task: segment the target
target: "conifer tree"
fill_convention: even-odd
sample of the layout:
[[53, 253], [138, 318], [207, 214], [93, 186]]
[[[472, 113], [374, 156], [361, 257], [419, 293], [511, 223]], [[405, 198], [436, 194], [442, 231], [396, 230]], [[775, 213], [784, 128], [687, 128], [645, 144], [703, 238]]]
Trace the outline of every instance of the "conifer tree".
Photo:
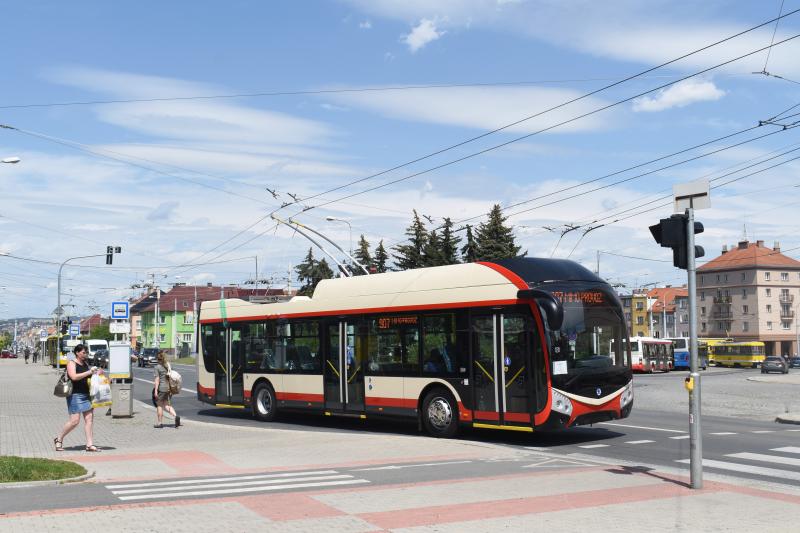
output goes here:
[[472, 225], [466, 225], [466, 243], [461, 249], [462, 258], [465, 263], [475, 262], [477, 260], [476, 249], [476, 245], [472, 230]]
[[456, 264], [460, 262], [458, 256], [458, 246], [461, 241], [461, 238], [454, 235], [452, 230], [453, 224], [450, 218], [447, 216], [444, 220], [444, 225], [442, 231], [441, 247], [442, 264], [446, 265], [451, 264]]
[[323, 279], [329, 279], [333, 277], [333, 272], [325, 259], [318, 261], [313, 257], [313, 251], [310, 247], [308, 253], [302, 262], [295, 267], [301, 286], [298, 291], [298, 295], [303, 295], [310, 296], [313, 292], [317, 284]]
[[[369, 244], [366, 240], [363, 234], [360, 237], [358, 244], [358, 248], [355, 252], [355, 258], [366, 270], [371, 272], [372, 267], [374, 267], [374, 263], [369, 250]], [[365, 275], [364, 271], [354, 264], [351, 272], [355, 275]]]
[[423, 264], [427, 267], [438, 266], [446, 264], [442, 252], [441, 241], [437, 232], [434, 230], [428, 234], [428, 238], [423, 251]]
[[389, 258], [388, 254], [383, 245], [383, 240], [381, 240], [375, 252], [374, 265], [376, 273], [384, 273], [388, 270], [386, 264]]
[[476, 249], [475, 253], [478, 261], [489, 261], [516, 257], [519, 253], [521, 247], [515, 245], [513, 230], [509, 227], [505, 226], [506, 217], [503, 217], [499, 204], [495, 204], [489, 214], [486, 222], [482, 223], [478, 226], [475, 238]]
[[394, 253], [395, 265], [398, 270], [403, 270], [419, 268], [425, 266], [424, 257], [424, 249], [428, 239], [428, 235], [424, 225], [417, 214], [415, 209], [412, 223], [406, 230], [406, 234], [408, 238], [408, 244], [401, 244], [394, 247], [395, 255]]

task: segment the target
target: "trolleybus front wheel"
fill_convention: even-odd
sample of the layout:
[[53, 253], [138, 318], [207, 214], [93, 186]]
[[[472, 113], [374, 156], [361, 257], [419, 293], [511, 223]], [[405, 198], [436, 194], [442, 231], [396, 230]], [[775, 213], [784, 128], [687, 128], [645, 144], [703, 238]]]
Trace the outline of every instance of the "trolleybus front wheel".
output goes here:
[[458, 430], [458, 409], [455, 400], [449, 392], [443, 389], [438, 388], [429, 392], [425, 397], [422, 408], [422, 418], [425, 429], [432, 436], [439, 438], [451, 438], [455, 436]]
[[261, 421], [268, 422], [274, 420], [277, 414], [277, 403], [274, 391], [270, 385], [264, 382], [260, 382], [256, 387], [253, 393], [252, 413], [255, 418]]

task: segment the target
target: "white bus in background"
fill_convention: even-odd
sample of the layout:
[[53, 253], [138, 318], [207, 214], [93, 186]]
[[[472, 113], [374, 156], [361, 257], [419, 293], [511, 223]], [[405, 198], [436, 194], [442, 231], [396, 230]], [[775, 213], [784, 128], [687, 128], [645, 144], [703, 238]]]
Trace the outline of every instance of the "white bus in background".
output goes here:
[[630, 337], [629, 344], [632, 364], [631, 367], [633, 371], [645, 372], [650, 373], [657, 371], [669, 372], [674, 367], [674, 350], [672, 341], [667, 339], [648, 337]]

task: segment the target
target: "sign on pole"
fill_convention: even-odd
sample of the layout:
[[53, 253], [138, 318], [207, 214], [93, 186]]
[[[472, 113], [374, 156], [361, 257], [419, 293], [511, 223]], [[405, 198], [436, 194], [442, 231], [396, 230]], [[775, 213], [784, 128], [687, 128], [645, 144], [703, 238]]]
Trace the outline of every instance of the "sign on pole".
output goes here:
[[80, 335], [80, 324], [70, 324], [69, 329], [69, 335], [76, 337]]
[[40, 339], [41, 341], [45, 341], [47, 338], [47, 332], [45, 329], [41, 329], [40, 332]]
[[129, 303], [125, 301], [119, 302], [112, 302], [111, 319], [127, 320], [129, 317]]
[[130, 322], [126, 321], [113, 321], [109, 323], [109, 332], [113, 334], [130, 334]]

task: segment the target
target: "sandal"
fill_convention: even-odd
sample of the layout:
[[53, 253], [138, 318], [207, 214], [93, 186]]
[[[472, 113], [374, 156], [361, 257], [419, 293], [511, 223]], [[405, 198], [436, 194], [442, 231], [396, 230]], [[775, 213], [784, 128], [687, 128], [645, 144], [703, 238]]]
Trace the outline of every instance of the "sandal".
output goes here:
[[63, 441], [62, 441], [57, 437], [53, 440], [55, 447], [55, 451], [64, 451], [63, 445]]
[[152, 427], [159, 429], [163, 428], [163, 424], [156, 424]]
[[100, 452], [101, 450], [94, 445], [90, 445], [92, 446], [86, 446], [85, 451], [88, 452]]

